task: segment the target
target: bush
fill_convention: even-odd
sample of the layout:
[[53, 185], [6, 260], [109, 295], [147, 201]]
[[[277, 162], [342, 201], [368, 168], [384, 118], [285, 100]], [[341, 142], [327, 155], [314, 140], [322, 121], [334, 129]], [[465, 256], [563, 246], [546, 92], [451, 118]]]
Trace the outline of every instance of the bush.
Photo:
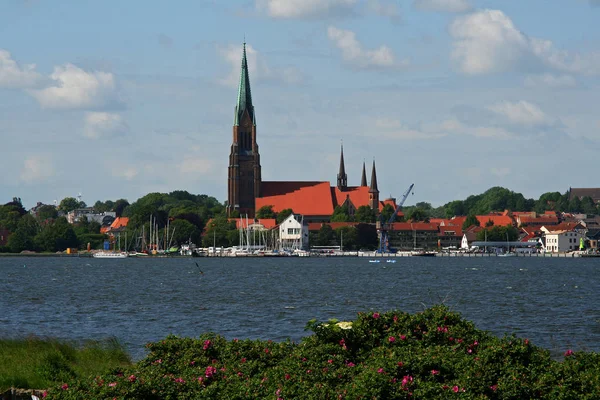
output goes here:
[[314, 334], [303, 339], [300, 343], [240, 340], [229, 341], [218, 335], [210, 333], [195, 339], [170, 336], [159, 342], [148, 344], [148, 356], [131, 367], [113, 370], [106, 374], [82, 381], [72, 380], [49, 390], [48, 399], [104, 398], [133, 399], [234, 399], [257, 398], [284, 399], [346, 399], [369, 398], [392, 399], [451, 399], [600, 398], [600, 355], [593, 353], [567, 353], [563, 362], [552, 360], [548, 351], [532, 345], [528, 340], [509, 336], [499, 338], [479, 329], [442, 305], [414, 315], [396, 311], [384, 313], [360, 313], [355, 321], [310, 321], [307, 326]]

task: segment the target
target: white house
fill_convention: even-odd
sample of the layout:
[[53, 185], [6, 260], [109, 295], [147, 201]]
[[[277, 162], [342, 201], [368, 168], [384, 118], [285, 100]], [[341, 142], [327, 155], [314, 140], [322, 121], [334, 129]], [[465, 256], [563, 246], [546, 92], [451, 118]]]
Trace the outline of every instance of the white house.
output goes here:
[[585, 236], [583, 233], [577, 230], [559, 230], [557, 231], [548, 231], [545, 235], [545, 251], [554, 253], [565, 252], [579, 249], [580, 240]]
[[286, 250], [293, 250], [300, 249], [304, 250], [308, 249], [309, 232], [308, 228], [308, 224], [303, 221], [303, 215], [291, 214], [279, 225], [279, 236], [280, 248]]

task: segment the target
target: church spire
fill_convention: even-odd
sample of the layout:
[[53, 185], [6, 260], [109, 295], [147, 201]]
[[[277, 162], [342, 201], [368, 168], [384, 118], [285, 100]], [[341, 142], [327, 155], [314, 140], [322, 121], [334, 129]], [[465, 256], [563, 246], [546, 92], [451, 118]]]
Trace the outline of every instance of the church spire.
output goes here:
[[367, 181], [366, 174], [366, 170], [365, 163], [363, 160], [363, 165], [361, 181], [360, 187], [364, 187], [368, 186]]
[[339, 172], [337, 176], [337, 186], [339, 190], [345, 190], [347, 187], [347, 175], [345, 171], [344, 159], [343, 152], [343, 144], [342, 142], [341, 149], [341, 154]]
[[243, 46], [243, 53], [237, 101], [236, 106], [234, 120], [234, 126], [239, 126], [242, 116], [247, 110], [254, 125], [256, 124], [254, 113], [254, 108], [252, 102], [250, 83], [248, 69], [246, 53], [246, 44], [244, 41]]
[[377, 179], [376, 174], [375, 161], [373, 160], [372, 172], [370, 185], [369, 192], [369, 205], [373, 211], [379, 212], [379, 205], [380, 207], [379, 198], [379, 191], [377, 185]]
[[379, 193], [377, 182], [376, 171], [375, 162], [373, 159], [373, 162], [371, 178], [369, 193]]

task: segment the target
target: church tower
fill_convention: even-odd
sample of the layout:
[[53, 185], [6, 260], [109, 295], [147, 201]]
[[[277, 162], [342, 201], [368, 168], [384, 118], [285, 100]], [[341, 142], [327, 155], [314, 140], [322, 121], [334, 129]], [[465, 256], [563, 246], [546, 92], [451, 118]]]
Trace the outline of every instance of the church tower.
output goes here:
[[237, 103], [235, 109], [233, 128], [233, 140], [229, 157], [228, 178], [228, 199], [227, 210], [229, 215], [236, 210], [242, 215], [246, 214], [250, 217], [254, 217], [255, 211], [255, 198], [260, 197], [261, 181], [261, 172], [260, 157], [256, 137], [256, 122], [255, 113], [252, 101], [246, 54], [246, 43], [244, 43]]
[[337, 176], [337, 188], [341, 191], [342, 191], [346, 190], [347, 186], [347, 175], [345, 171], [344, 159], [343, 152], [343, 143], [341, 146], [341, 156], [340, 161], [339, 172]]
[[376, 174], [375, 161], [373, 160], [371, 179], [369, 190], [369, 206], [378, 213], [379, 211], [379, 191], [377, 185], [377, 179]]
[[363, 160], [363, 166], [362, 171], [361, 182], [360, 186], [363, 187], [369, 186], [367, 185], [366, 170], [365, 163]]

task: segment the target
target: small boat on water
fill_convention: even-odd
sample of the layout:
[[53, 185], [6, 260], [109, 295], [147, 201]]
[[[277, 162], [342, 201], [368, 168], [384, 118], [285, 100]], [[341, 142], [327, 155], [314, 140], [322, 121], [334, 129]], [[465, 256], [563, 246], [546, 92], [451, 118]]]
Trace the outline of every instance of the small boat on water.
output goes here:
[[128, 257], [128, 253], [126, 252], [116, 252], [104, 251], [100, 251], [93, 254], [93, 257], [96, 258], [110, 259], [117, 258], [124, 258]]
[[381, 261], [379, 260], [369, 260], [369, 263], [378, 263]]
[[385, 261], [388, 263], [396, 263], [396, 260], [394, 259], [389, 259]]

